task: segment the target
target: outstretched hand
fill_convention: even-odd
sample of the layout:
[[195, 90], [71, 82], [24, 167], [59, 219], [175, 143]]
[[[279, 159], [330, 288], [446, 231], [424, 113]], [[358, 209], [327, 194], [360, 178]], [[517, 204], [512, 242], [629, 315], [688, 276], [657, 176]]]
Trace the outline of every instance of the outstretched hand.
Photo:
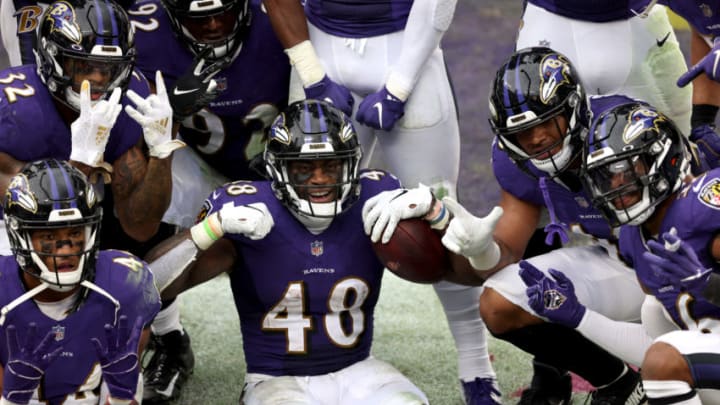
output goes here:
[[662, 234], [663, 243], [651, 239], [647, 244], [650, 251], [643, 252], [643, 257], [650, 265], [654, 273], [654, 280], [640, 280], [653, 291], [653, 294], [657, 296], [670, 289], [665, 286], [672, 286], [675, 295], [682, 291], [688, 291], [697, 297], [701, 296], [703, 291], [709, 280], [712, 269], [704, 266], [700, 261], [692, 246], [678, 237], [674, 227], [668, 232]]
[[105, 324], [105, 341], [103, 342], [96, 338], [92, 339], [102, 370], [103, 377], [108, 387], [111, 396], [118, 399], [129, 400], [133, 399], [137, 386], [140, 373], [140, 367], [138, 359], [138, 353], [139, 341], [143, 326], [142, 320], [139, 316], [130, 328], [127, 316], [121, 314], [116, 326]]
[[2, 393], [4, 398], [15, 403], [28, 403], [39, 384], [46, 370], [62, 350], [61, 342], [55, 339], [56, 335], [51, 329], [39, 343], [37, 343], [37, 325], [31, 322], [27, 329], [27, 334], [24, 344], [20, 345], [15, 325], [7, 325], [6, 334], [8, 350], [8, 358], [4, 369]]
[[677, 80], [677, 85], [680, 87], [684, 87], [701, 74], [704, 73], [712, 80], [720, 82], [720, 38], [716, 37], [713, 42], [713, 46], [708, 53]]
[[572, 281], [563, 272], [549, 268], [550, 278], [544, 274], [528, 261], [523, 260], [519, 262], [520, 270], [519, 275], [527, 287], [526, 293], [530, 307], [540, 316], [544, 317], [553, 322], [575, 329], [580, 323], [586, 313], [586, 309], [577, 299]]
[[85, 79], [81, 84], [80, 97], [80, 113], [78, 117], [71, 125], [71, 149], [70, 160], [76, 161], [92, 167], [100, 167], [112, 173], [112, 166], [104, 161], [104, 154], [111, 131], [122, 109], [120, 101], [122, 92], [120, 88], [116, 87], [107, 100], [99, 100], [93, 105], [91, 98], [91, 84]]

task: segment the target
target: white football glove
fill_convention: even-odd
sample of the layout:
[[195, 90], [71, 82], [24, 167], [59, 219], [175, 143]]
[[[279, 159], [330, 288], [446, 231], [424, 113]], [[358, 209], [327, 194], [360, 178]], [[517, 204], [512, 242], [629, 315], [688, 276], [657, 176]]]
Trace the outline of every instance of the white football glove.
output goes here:
[[371, 241], [376, 242], [381, 239], [382, 243], [388, 243], [399, 221], [405, 219], [425, 216], [430, 210], [433, 199], [433, 195], [429, 187], [420, 184], [416, 189], [401, 189], [385, 191], [367, 200], [362, 210], [362, 215], [365, 233], [371, 236]]
[[218, 218], [220, 222], [223, 232], [227, 233], [242, 234], [253, 240], [258, 240], [264, 238], [270, 231], [274, 225], [274, 222], [271, 214], [263, 202], [239, 206], [225, 205], [220, 209]]
[[102, 159], [113, 126], [122, 109], [120, 102], [121, 88], [115, 88], [108, 100], [101, 100], [92, 105], [90, 94], [90, 83], [86, 79], [81, 83], [80, 98], [80, 115], [71, 125], [71, 150], [70, 159], [93, 167], [101, 167], [110, 172], [113, 168]]
[[185, 143], [176, 139], [172, 139], [173, 115], [173, 111], [171, 107], [161, 72], [158, 70], [155, 78], [156, 94], [151, 94], [145, 100], [133, 90], [127, 90], [127, 97], [138, 107], [136, 109], [129, 105], [125, 106], [126, 113], [143, 127], [144, 139], [149, 149], [150, 156], [162, 159], [168, 158], [174, 150], [185, 146]]
[[494, 230], [498, 221], [503, 214], [503, 209], [497, 205], [487, 216], [481, 218], [475, 217], [456, 201], [449, 197], [444, 197], [442, 201], [453, 216], [441, 241], [446, 248], [454, 253], [465, 256], [476, 270], [487, 270], [497, 265], [500, 259], [500, 249], [493, 237]]

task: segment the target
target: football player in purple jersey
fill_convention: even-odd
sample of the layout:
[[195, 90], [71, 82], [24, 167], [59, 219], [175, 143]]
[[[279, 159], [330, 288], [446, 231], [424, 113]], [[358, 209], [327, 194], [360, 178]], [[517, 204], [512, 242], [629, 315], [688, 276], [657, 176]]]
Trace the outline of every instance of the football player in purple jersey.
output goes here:
[[160, 308], [160, 297], [151, 272], [145, 263], [131, 254], [115, 250], [100, 250], [100, 228], [103, 212], [93, 186], [79, 170], [64, 161], [49, 159], [30, 162], [11, 179], [4, 196], [4, 216], [13, 255], [0, 256], [0, 275], [4, 283], [0, 293], [0, 364], [2, 368], [2, 404], [128, 404], [141, 401], [142, 381], [140, 374], [139, 355], [149, 335], [149, 323]]
[[[265, 0], [265, 4], [276, 32], [293, 66], [290, 91], [290, 101], [306, 97], [330, 101], [353, 119], [364, 152], [363, 167], [383, 164], [408, 187], [416, 187], [420, 184], [428, 185], [439, 195], [455, 196], [459, 171], [460, 141], [457, 111], [440, 43], [454, 16], [456, 0], [396, 0], [388, 1], [366, 0], [336, 1], [309, 0], [302, 3], [295, 0]], [[500, 393], [488, 351], [485, 328], [476, 308], [481, 289], [443, 281], [433, 285], [443, 306], [458, 353], [458, 371], [466, 404], [499, 403]]]
[[[588, 105], [577, 71], [565, 56], [548, 48], [528, 48], [513, 53], [498, 70], [490, 92], [490, 122], [496, 137], [493, 147], [493, 170], [501, 189], [501, 203], [485, 217], [475, 217], [452, 198], [443, 197], [444, 208], [453, 214], [442, 240], [444, 245], [459, 256], [454, 266], [457, 277], [468, 283], [485, 283], [480, 300], [480, 311], [489, 329], [494, 335], [534, 355], [540, 364], [572, 371], [586, 379], [598, 389], [592, 396], [592, 404], [641, 404], [644, 400], [639, 374], [627, 366], [624, 361], [571, 328], [545, 321], [527, 302], [526, 288], [519, 276], [519, 261], [540, 220], [542, 209], [547, 209], [552, 222], [545, 228], [548, 244], [558, 237], [564, 246], [526, 260], [543, 270], [549, 267], [561, 269], [579, 286], [578, 291], [594, 310], [611, 318], [624, 321], [638, 321], [644, 296], [631, 270], [613, 254], [616, 238], [611, 227], [600, 211], [590, 204], [590, 196], [581, 183], [582, 134], [587, 128], [586, 114]], [[559, 382], [552, 380], [552, 390], [547, 390], [546, 381], [535, 382], [521, 397], [521, 403], [571, 403], [570, 375], [557, 375]], [[401, 219], [407, 217], [388, 204], [387, 212]], [[630, 341], [624, 348], [634, 354], [635, 346]], [[383, 224], [365, 224], [374, 228]], [[578, 244], [589, 237], [591, 242]]]
[[[575, 297], [573, 284], [560, 272], [553, 273], [554, 279], [537, 274], [533, 269], [522, 270], [531, 274], [528, 292], [532, 306], [542, 315], [564, 324], [572, 317], [580, 319], [579, 331], [592, 324], [595, 330], [613, 331], [602, 335], [603, 341], [598, 344], [610, 348], [627, 345], [628, 336], [637, 336], [630, 329], [644, 328], [648, 335], [642, 365], [643, 384], [651, 404], [686, 404], [717, 403], [720, 399], [718, 390], [720, 355], [717, 295], [710, 282], [720, 257], [718, 234], [720, 230], [720, 169], [713, 169], [694, 178], [689, 175], [691, 156], [687, 141], [670, 119], [650, 105], [635, 100], [610, 104], [604, 111], [595, 113], [586, 143], [585, 161], [586, 185], [596, 205], [614, 226], [620, 226], [619, 243], [621, 256], [632, 267], [653, 305], [643, 308], [642, 325], [621, 323], [610, 320], [584, 307], [585, 302]], [[548, 308], [548, 294], [554, 289], [557, 293], [554, 308]]]
[[[361, 151], [352, 123], [340, 110], [322, 101], [304, 100], [290, 105], [272, 124], [264, 154], [264, 162], [270, 181], [235, 181], [218, 188], [207, 199], [198, 224], [162, 244], [154, 251], [152, 265], [165, 299], [224, 272], [228, 272], [241, 328], [247, 371], [241, 402], [247, 405], [287, 403], [290, 399], [304, 403], [353, 404], [428, 404], [426, 396], [393, 366], [370, 355], [373, 332], [373, 313], [379, 296], [384, 267], [374, 254], [370, 240], [363, 231], [362, 212], [366, 203], [387, 193], [398, 194], [399, 180], [382, 170], [359, 170]], [[418, 210], [431, 222], [439, 217], [432, 208], [436, 201], [426, 187]]]
[[[259, 0], [226, 0], [209, 2], [201, 0], [142, 0], [133, 5], [128, 11], [137, 37], [137, 67], [148, 76], [160, 69], [167, 83], [175, 120], [179, 125], [179, 137], [190, 146], [175, 154], [172, 170], [174, 195], [162, 221], [185, 228], [192, 226], [205, 197], [229, 179], [261, 179], [250, 163], [263, 149], [263, 137], [275, 116], [287, 105], [290, 65], [263, 9]], [[179, 302], [163, 302], [163, 308], [153, 325], [155, 350], [145, 370], [145, 404], [159, 404], [177, 398], [194, 366], [194, 357], [189, 337], [180, 321]]]
[[49, 157], [68, 159], [87, 173], [100, 174], [110, 185], [98, 188], [103, 194], [102, 203], [112, 215], [105, 216], [103, 246], [127, 248], [150, 239], [159, 231], [160, 221], [171, 199], [170, 156], [182, 143], [172, 140], [171, 127], [172, 111], [163, 86], [158, 86], [158, 94], [150, 95], [148, 84], [141, 73], [133, 69], [135, 54], [133, 33], [125, 11], [111, 0], [92, 2], [82, 0], [71, 3], [60, 1], [52, 3], [43, 15], [38, 30], [37, 64], [12, 67], [0, 72], [0, 88], [5, 96], [0, 101], [0, 163], [0, 191], [4, 190], [11, 176], [18, 172], [24, 162]]

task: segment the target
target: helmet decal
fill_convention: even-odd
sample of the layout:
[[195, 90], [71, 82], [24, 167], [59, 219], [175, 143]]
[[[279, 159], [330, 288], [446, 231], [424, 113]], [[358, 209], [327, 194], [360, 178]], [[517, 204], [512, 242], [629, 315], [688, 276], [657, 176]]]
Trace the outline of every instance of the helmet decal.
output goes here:
[[29, 212], [36, 213], [38, 208], [38, 204], [34, 195], [30, 190], [27, 177], [23, 174], [18, 174], [12, 178], [6, 192], [6, 199], [8, 207], [16, 205]]
[[558, 88], [563, 84], [570, 83], [567, 76], [569, 69], [568, 62], [563, 55], [555, 54], [549, 54], [544, 57], [540, 64], [540, 76], [541, 80], [540, 87], [540, 101], [546, 104], [551, 100], [556, 93]]
[[48, 11], [48, 19], [52, 20], [52, 25], [51, 32], [59, 32], [71, 41], [79, 44], [82, 40], [82, 34], [79, 25], [77, 24], [75, 11], [71, 4], [64, 1], [57, 1], [59, 2], [52, 3]]
[[346, 121], [342, 127], [339, 133], [340, 139], [343, 143], [345, 143], [352, 139], [354, 139], [357, 137], [354, 128], [349, 122], [350, 121]]
[[656, 111], [645, 106], [639, 106], [631, 111], [623, 133], [623, 141], [627, 144], [631, 144], [633, 140], [646, 131], [652, 131], [659, 133], [660, 130], [658, 126], [660, 123], [666, 121]]
[[275, 120], [271, 127], [269, 135], [269, 142], [276, 141], [282, 143], [280, 144], [289, 145], [290, 143], [290, 134], [287, 127], [285, 125], [285, 120], [284, 113], [281, 113]]

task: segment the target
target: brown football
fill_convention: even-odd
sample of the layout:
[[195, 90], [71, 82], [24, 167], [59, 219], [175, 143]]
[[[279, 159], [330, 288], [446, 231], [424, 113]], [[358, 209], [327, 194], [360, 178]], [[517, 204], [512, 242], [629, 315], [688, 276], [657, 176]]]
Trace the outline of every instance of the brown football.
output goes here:
[[380, 261], [391, 271], [398, 276], [406, 280], [418, 283], [433, 283], [441, 280], [450, 267], [448, 254], [441, 242], [440, 235], [431, 228], [429, 222], [416, 218], [400, 221], [388, 243], [384, 244], [378, 242], [373, 244], [373, 248]]

